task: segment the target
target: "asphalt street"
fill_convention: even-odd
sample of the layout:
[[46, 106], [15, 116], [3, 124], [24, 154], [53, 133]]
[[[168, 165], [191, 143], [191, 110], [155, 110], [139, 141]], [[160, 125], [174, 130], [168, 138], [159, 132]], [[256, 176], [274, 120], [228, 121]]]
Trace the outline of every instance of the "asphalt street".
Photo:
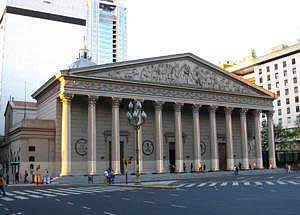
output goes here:
[[78, 215], [102, 214], [107, 215], [129, 215], [140, 214], [147, 215], [170, 214], [174, 215], [179, 214], [193, 214], [197, 215], [202, 214], [215, 215], [219, 214], [268, 215], [268, 214], [277, 215], [300, 214], [300, 173], [294, 173], [292, 174], [269, 175], [253, 176], [237, 176], [177, 181], [174, 185], [178, 188], [164, 190], [156, 189], [117, 187], [83, 186], [61, 187], [57, 186], [45, 187], [9, 187], [7, 199], [0, 198], [0, 214], [3, 215], [21, 214], [28, 215], [34, 214], [53, 215], [67, 214]]

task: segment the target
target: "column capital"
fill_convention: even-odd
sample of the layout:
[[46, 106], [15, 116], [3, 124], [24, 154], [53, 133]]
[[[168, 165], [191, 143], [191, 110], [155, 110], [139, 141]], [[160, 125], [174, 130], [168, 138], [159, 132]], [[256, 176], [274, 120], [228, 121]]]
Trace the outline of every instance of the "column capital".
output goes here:
[[97, 96], [92, 95], [88, 95], [88, 101], [89, 105], [95, 105], [99, 97]]
[[200, 109], [202, 105], [200, 104], [193, 104], [192, 109], [193, 107], [193, 113], [195, 113], [199, 112], [199, 108]]
[[239, 110], [240, 114], [243, 118], [244, 115], [245, 117], [246, 115], [248, 111], [248, 110], [249, 109], [243, 108]]
[[258, 115], [259, 116], [262, 112], [262, 110], [256, 109], [253, 111], [254, 115]]
[[117, 97], [112, 97], [112, 107], [115, 108], [119, 108], [119, 105], [122, 99]]
[[73, 94], [65, 93], [63, 94], [61, 94], [60, 97], [61, 102], [66, 103], [72, 102], [70, 101], [73, 99], [74, 95]]
[[235, 109], [232, 107], [225, 107], [224, 110], [225, 108], [225, 112], [227, 115], [231, 115], [233, 110]]
[[273, 115], [275, 111], [273, 110], [269, 111], [267, 111], [267, 117], [269, 118], [273, 118]]
[[175, 112], [181, 112], [181, 109], [184, 104], [185, 103], [175, 103], [174, 106]]
[[217, 110], [218, 106], [214, 105], [210, 105], [208, 108], [209, 112], [215, 112]]
[[162, 110], [162, 107], [165, 102], [163, 101], [154, 101], [154, 104], [155, 110]]

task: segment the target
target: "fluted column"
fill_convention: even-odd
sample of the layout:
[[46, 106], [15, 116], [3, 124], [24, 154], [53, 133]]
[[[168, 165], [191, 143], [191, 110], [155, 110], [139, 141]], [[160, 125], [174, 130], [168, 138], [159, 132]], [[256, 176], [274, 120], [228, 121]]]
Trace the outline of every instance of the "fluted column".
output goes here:
[[264, 168], [263, 167], [262, 153], [261, 140], [261, 135], [260, 118], [261, 110], [255, 110], [254, 113], [255, 132], [255, 136], [256, 154], [256, 167], [260, 169]]
[[119, 119], [119, 104], [121, 100], [120, 98], [112, 98], [112, 148], [111, 146], [112, 152], [112, 168], [115, 172], [116, 174], [120, 174], [120, 138]]
[[226, 131], [226, 156], [227, 166], [227, 170], [233, 170], [234, 165], [233, 150], [233, 145], [232, 128], [232, 112], [233, 108], [231, 107], [226, 107], [225, 110]]
[[71, 150], [72, 152], [71, 143], [71, 100], [73, 96], [71, 95], [66, 95], [66, 94], [60, 96], [62, 103], [62, 123], [61, 144], [61, 171], [60, 176], [66, 176], [71, 175]]
[[240, 112], [241, 131], [241, 135], [242, 145], [241, 144], [242, 151], [242, 169], [249, 169], [248, 151], [248, 145], [247, 128], [247, 121], [246, 116], [248, 109], [241, 109]]
[[175, 150], [176, 168], [176, 172], [183, 172], [183, 145], [182, 130], [181, 111], [181, 109], [183, 105], [182, 103], [176, 103], [175, 105], [174, 103], [175, 115], [175, 134], [176, 132], [175, 139], [176, 137]]
[[210, 127], [210, 134], [211, 152], [211, 170], [214, 171], [218, 171], [219, 169], [219, 164], [218, 145], [217, 141], [216, 122], [216, 112], [217, 106], [210, 106], [209, 109]]
[[202, 106], [198, 104], [194, 104], [193, 107], [193, 114], [194, 132], [194, 146], [193, 144], [194, 152], [194, 170], [197, 171], [199, 170], [201, 159], [200, 139], [200, 132], [199, 115], [199, 108]]
[[156, 143], [156, 172], [159, 173], [163, 173], [164, 171], [163, 149], [163, 136], [162, 117], [162, 105], [165, 103], [161, 102], [155, 102], [155, 119]]
[[269, 166], [270, 168], [274, 168], [278, 167], [276, 165], [275, 148], [274, 133], [273, 123], [273, 115], [274, 111], [268, 111], [267, 115], [268, 129], [268, 134], [269, 152]]
[[88, 99], [88, 174], [91, 175], [95, 175], [96, 173], [96, 102], [98, 98], [99, 97], [93, 96], [89, 96]]
[[139, 148], [139, 172], [142, 173], [143, 171], [143, 154], [142, 150], [143, 138], [142, 132], [143, 132], [142, 126], [141, 126], [137, 133], [138, 137], [137, 136], [138, 140], [139, 145], [140, 143]]

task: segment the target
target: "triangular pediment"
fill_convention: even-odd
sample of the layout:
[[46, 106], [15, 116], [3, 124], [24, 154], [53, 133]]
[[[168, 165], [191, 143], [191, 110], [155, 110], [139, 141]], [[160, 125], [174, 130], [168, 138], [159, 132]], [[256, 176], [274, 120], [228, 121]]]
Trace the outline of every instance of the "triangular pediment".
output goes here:
[[132, 62], [130, 61], [117, 64], [104, 65], [85, 69], [70, 71], [71, 75], [99, 78], [103, 78], [117, 80], [122, 80], [138, 82], [172, 86], [194, 88], [198, 89], [223, 92], [257, 96], [270, 96], [271, 94], [267, 91], [262, 90], [234, 75], [224, 71], [214, 65], [207, 62], [191, 54], [186, 54], [188, 55], [170, 58], [164, 57], [163, 59], [157, 58], [153, 60], [141, 60]]

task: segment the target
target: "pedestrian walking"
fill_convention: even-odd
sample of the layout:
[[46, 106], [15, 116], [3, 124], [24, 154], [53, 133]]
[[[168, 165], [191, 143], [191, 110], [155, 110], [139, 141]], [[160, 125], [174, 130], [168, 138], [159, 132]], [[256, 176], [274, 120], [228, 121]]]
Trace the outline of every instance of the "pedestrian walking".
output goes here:
[[238, 175], [238, 171], [239, 169], [237, 165], [235, 165], [234, 168], [234, 175]]
[[190, 168], [191, 174], [193, 171], [193, 163], [191, 163]]
[[24, 177], [24, 182], [25, 184], [28, 183], [27, 176], [28, 178], [28, 174], [27, 170], [25, 170]]
[[287, 172], [290, 173], [291, 173], [291, 165], [289, 163], [287, 166]]
[[5, 182], [4, 178], [2, 174], [0, 174], [0, 189], [2, 193], [3, 196], [6, 196], [5, 189]]
[[104, 173], [104, 184], [107, 184], [109, 179], [108, 180], [109, 174], [108, 170], [105, 170]]
[[183, 168], [185, 174], [186, 171], [186, 165], [187, 164], [183, 163]]
[[15, 183], [18, 184], [19, 184], [19, 172], [16, 172], [15, 175]]

